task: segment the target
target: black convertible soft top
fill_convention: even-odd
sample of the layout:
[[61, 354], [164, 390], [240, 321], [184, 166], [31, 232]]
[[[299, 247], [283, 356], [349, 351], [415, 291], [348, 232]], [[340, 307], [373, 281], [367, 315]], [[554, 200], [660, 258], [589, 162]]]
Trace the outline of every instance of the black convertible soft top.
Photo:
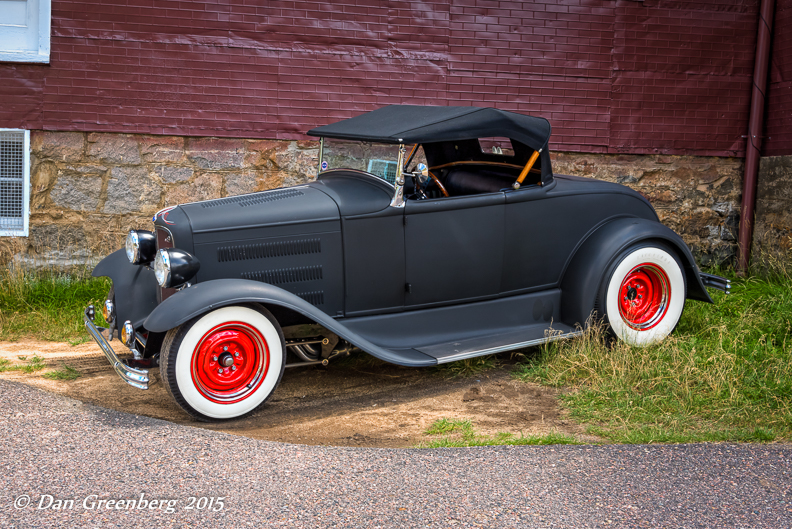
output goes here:
[[390, 105], [349, 119], [312, 129], [307, 134], [312, 136], [396, 144], [417, 144], [491, 137], [507, 137], [518, 141], [535, 150], [545, 148], [552, 130], [549, 122], [545, 119], [492, 108], [443, 106]]

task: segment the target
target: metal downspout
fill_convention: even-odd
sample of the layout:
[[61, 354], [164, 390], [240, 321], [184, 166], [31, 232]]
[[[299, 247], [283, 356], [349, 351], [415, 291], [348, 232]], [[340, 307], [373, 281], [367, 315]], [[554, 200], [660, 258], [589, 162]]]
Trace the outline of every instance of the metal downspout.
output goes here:
[[762, 132], [765, 104], [765, 94], [767, 81], [774, 9], [775, 0], [762, 0], [760, 8], [750, 112], [748, 129], [739, 232], [738, 263], [737, 272], [744, 275], [748, 268], [752, 241], [758, 173], [762, 140]]

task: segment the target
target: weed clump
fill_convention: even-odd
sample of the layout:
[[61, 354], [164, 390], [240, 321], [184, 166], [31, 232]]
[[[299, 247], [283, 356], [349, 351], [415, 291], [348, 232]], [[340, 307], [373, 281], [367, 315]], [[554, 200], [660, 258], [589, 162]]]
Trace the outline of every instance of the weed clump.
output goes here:
[[519, 445], [581, 444], [572, 437], [555, 432], [538, 436], [517, 436], [511, 433], [500, 432], [493, 436], [478, 435], [470, 419], [454, 419], [442, 418], [435, 421], [424, 433], [436, 437], [418, 444], [418, 448], [460, 447], [483, 446]]

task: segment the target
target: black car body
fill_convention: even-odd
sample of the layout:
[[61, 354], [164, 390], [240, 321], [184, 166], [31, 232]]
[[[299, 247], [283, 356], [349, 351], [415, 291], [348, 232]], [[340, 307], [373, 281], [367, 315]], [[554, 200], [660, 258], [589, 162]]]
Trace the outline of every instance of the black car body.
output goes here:
[[[578, 334], [595, 317], [604, 318], [617, 337], [639, 344], [657, 342], [673, 330], [686, 299], [712, 302], [705, 286], [728, 289], [726, 280], [700, 272], [681, 237], [660, 223], [650, 203], [640, 194], [622, 185], [553, 173], [547, 148], [551, 128], [547, 120], [488, 108], [391, 106], [308, 132], [322, 138], [321, 170], [315, 183], [183, 205], [163, 210], [154, 217], [154, 233], [136, 232], [127, 252], [119, 250], [98, 264], [93, 275], [112, 277], [114, 287], [105, 310], [111, 329], [95, 328], [90, 307], [85, 323], [127, 383], [147, 388], [148, 372], [139, 366], [159, 362], [161, 375], [174, 398], [186, 411], [201, 419], [231, 418], [248, 413], [266, 400], [281, 378], [288, 349], [306, 364], [324, 362], [354, 346], [382, 360], [408, 366], [425, 366], [525, 347]], [[363, 168], [330, 168], [328, 143], [335, 140], [368, 142], [396, 149], [396, 162], [371, 158]], [[105, 337], [119, 331], [137, 360], [119, 361]], [[151, 265], [156, 255], [161, 280], [166, 273], [171, 283], [159, 284]], [[506, 139], [507, 148], [486, 146], [490, 138]], [[390, 169], [376, 175], [366, 169], [385, 163]], [[417, 152], [426, 162], [413, 171]]]

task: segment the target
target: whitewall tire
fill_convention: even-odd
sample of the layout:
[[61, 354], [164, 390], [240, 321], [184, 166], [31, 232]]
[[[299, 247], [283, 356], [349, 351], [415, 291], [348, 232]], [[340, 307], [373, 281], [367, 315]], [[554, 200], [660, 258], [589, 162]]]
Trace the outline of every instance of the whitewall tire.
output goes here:
[[198, 317], [168, 332], [163, 344], [160, 361], [161, 376], [170, 394], [185, 411], [199, 420], [210, 420], [239, 418], [255, 410], [269, 398], [281, 379], [285, 363], [285, 350], [282, 332], [274, 317], [264, 307], [227, 306]]
[[621, 255], [602, 285], [597, 302], [597, 311], [603, 313], [612, 333], [619, 339], [633, 345], [644, 346], [660, 342], [673, 331], [680, 319], [686, 299], [686, 284], [684, 272], [680, 263], [672, 251], [660, 243], [648, 243], [630, 248]]

